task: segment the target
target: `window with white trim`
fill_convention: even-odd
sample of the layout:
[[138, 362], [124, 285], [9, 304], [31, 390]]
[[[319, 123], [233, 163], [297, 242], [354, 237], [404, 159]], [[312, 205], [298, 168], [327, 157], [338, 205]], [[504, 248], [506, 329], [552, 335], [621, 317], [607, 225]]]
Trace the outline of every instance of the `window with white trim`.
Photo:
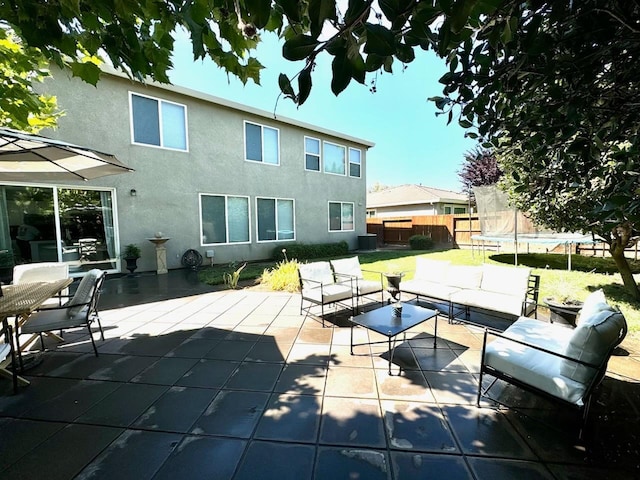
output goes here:
[[200, 207], [201, 241], [202, 246], [219, 244], [242, 243], [250, 243], [249, 197], [224, 195], [200, 194]]
[[186, 107], [187, 106], [130, 92], [131, 129], [132, 141], [135, 144], [148, 145], [177, 150], [187, 151]]
[[245, 121], [245, 160], [259, 162], [274, 165], [279, 165], [279, 130], [275, 128], [270, 127]]
[[257, 228], [258, 242], [290, 240], [295, 240], [294, 200], [290, 199], [268, 198], [260, 198], [256, 198]]
[[349, 176], [361, 178], [361, 150], [353, 148], [349, 148]]
[[323, 142], [323, 154], [324, 172], [327, 173], [341, 175], [346, 175], [346, 147], [328, 142]]
[[315, 138], [309, 137], [304, 137], [305, 145], [305, 170], [314, 171], [321, 171], [321, 159], [320, 144], [320, 140]]
[[329, 202], [329, 231], [354, 231], [354, 203], [350, 202]]

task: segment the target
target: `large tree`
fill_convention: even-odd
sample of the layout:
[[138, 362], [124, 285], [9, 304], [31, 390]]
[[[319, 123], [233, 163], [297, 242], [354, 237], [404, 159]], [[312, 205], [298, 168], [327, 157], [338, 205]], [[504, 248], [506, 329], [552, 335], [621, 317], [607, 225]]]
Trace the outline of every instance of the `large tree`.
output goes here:
[[44, 56], [93, 84], [99, 79], [98, 57], [104, 57], [136, 78], [150, 77], [166, 83], [175, 32], [180, 27], [190, 34], [195, 59], [207, 56], [243, 81], [259, 81], [260, 62], [249, 55], [262, 30], [278, 31], [283, 39], [282, 56], [293, 61], [306, 61], [295, 79], [281, 74], [278, 85], [284, 94], [301, 106], [310, 95], [317, 56], [326, 54], [332, 57], [331, 89], [337, 95], [353, 81], [365, 84], [367, 75], [380, 69], [391, 72], [399, 62], [404, 65], [415, 60], [414, 48], [432, 49], [446, 60], [450, 71], [442, 77], [443, 95], [433, 99], [449, 121], [455, 120], [502, 157], [509, 188], [521, 207], [536, 220], [556, 229], [592, 231], [608, 242], [628, 290], [638, 299], [640, 295], [622, 251], [632, 240], [640, 206], [637, 183], [640, 117], [640, 5], [633, 0], [353, 0], [346, 3], [329, 0], [53, 0], [47, 1], [13, 0], [0, 3], [2, 24], [14, 29], [26, 48], [37, 48]]
[[471, 197], [473, 193], [472, 187], [479, 186], [492, 185], [498, 183], [502, 176], [502, 172], [495, 154], [489, 149], [479, 146], [474, 149], [466, 152], [464, 155], [464, 161], [462, 166], [458, 173], [458, 177], [463, 187], [462, 191]]

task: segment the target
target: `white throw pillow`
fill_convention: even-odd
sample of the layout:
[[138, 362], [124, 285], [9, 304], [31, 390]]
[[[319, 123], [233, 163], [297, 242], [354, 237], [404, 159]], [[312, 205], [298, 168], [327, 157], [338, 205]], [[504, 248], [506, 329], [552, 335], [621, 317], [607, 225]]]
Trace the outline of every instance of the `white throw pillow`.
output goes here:
[[600, 289], [593, 292], [587, 297], [583, 303], [583, 306], [580, 312], [578, 320], [578, 325], [585, 322], [589, 323], [599, 312], [606, 311], [613, 311], [613, 308], [607, 302], [603, 290]]

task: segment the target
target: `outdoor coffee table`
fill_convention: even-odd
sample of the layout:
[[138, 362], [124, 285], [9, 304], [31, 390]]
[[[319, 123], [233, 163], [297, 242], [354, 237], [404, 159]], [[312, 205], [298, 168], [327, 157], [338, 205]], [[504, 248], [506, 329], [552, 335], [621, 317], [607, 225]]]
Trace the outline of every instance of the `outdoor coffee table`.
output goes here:
[[[369, 345], [383, 343], [388, 343], [390, 352], [389, 361], [389, 375], [392, 375], [391, 370], [398, 335], [402, 333], [406, 341], [406, 331], [430, 319], [435, 318], [434, 337], [434, 348], [436, 347], [437, 325], [437, 320], [438, 310], [427, 309], [419, 306], [405, 303], [403, 306], [401, 316], [394, 316], [393, 309], [393, 305], [384, 306], [376, 309], [350, 318], [351, 323], [350, 342], [352, 356], [354, 346]], [[357, 344], [353, 344], [353, 330], [355, 326], [360, 326], [380, 334], [386, 336], [387, 340], [375, 342], [369, 342]]]

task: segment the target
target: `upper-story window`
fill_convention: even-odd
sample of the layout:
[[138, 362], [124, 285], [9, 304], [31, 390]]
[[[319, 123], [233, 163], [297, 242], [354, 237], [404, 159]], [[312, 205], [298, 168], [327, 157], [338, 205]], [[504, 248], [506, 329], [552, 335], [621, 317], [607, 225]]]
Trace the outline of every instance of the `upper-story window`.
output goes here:
[[150, 145], [170, 149], [187, 151], [186, 106], [179, 104], [130, 92], [130, 103], [132, 140], [134, 144]]
[[315, 138], [309, 137], [305, 137], [305, 169], [312, 171], [321, 171], [321, 166], [320, 140]]
[[349, 148], [349, 175], [352, 177], [361, 177], [361, 150], [353, 148]]
[[350, 202], [329, 202], [329, 231], [354, 231], [354, 203]]
[[249, 197], [239, 196], [218, 195], [200, 194], [201, 245], [205, 246], [217, 244], [250, 243], [249, 222]]
[[339, 175], [346, 175], [346, 147], [328, 142], [323, 142], [324, 166], [324, 172]]
[[274, 128], [252, 123], [245, 121], [245, 160], [260, 162], [273, 165], [279, 165], [279, 130]]
[[258, 242], [269, 241], [295, 240], [294, 202], [292, 199], [256, 198], [257, 224]]

